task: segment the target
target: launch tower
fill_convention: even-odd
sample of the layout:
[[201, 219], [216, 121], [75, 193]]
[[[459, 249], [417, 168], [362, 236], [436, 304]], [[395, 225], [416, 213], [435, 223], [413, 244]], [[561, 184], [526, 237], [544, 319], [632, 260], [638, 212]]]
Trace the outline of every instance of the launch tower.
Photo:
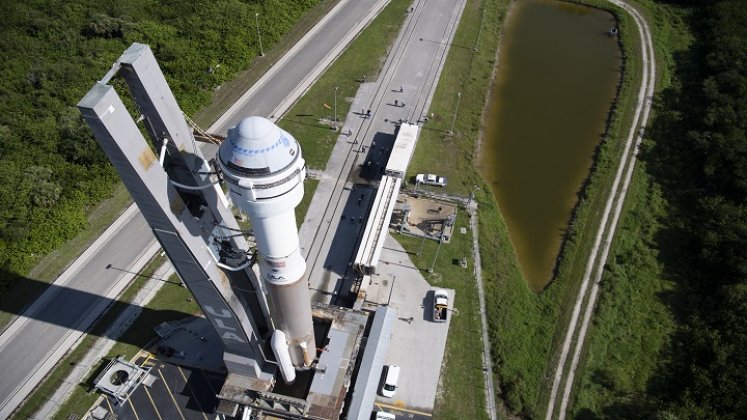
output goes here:
[[[305, 163], [297, 140], [264, 117], [248, 117], [229, 130], [227, 139], [220, 144], [215, 160], [205, 158], [148, 45], [133, 43], [119, 58], [110, 71], [78, 103], [79, 110], [122, 179], [161, 246], [223, 344], [223, 363], [226, 375], [219, 394], [218, 413], [234, 416], [240, 405], [284, 418], [333, 419], [341, 417], [369, 315], [361, 311], [311, 304], [306, 278], [306, 263], [301, 255], [294, 210], [304, 195]], [[133, 116], [110, 82], [114, 76], [122, 76], [138, 110]], [[241, 229], [232, 213], [220, 182], [226, 182], [232, 203], [249, 216], [252, 233]], [[246, 234], [254, 238], [256, 249], [247, 241]], [[323, 343], [324, 350], [317, 352], [317, 340]], [[278, 369], [284, 381], [275, 381]], [[150, 136], [150, 144], [144, 137], [143, 130]]]

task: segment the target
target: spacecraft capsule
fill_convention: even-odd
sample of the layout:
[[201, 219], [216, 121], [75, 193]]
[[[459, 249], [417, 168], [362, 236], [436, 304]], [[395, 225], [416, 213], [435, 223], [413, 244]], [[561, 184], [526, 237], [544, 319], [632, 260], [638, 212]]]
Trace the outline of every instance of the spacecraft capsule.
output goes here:
[[304, 279], [306, 264], [300, 252], [298, 235], [294, 210], [303, 197], [303, 181], [305, 177], [305, 164], [298, 142], [289, 134], [265, 118], [259, 117], [250, 117], [241, 121], [236, 127], [229, 129], [228, 136], [218, 150], [218, 162], [228, 184], [230, 196], [234, 204], [249, 216], [260, 256], [259, 265], [261, 277], [267, 286], [272, 321], [275, 329], [283, 331], [292, 363], [296, 368], [308, 368], [315, 358], [315, 345], [308, 287]]

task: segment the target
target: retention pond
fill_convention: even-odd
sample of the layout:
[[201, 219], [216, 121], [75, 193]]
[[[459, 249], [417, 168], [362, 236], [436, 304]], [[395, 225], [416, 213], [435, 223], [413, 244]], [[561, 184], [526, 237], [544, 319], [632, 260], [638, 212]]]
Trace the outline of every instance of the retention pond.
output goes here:
[[616, 38], [607, 34], [616, 24], [613, 16], [607, 12], [581, 5], [545, 0], [519, 0], [514, 5], [506, 24], [499, 53], [497, 77], [486, 118], [481, 167], [485, 180], [490, 184], [508, 226], [511, 241], [516, 251], [522, 271], [532, 290], [541, 291], [551, 279], [562, 241], [581, 187], [590, 170], [595, 149], [604, 134], [608, 113], [613, 103], [621, 69], [621, 54]]

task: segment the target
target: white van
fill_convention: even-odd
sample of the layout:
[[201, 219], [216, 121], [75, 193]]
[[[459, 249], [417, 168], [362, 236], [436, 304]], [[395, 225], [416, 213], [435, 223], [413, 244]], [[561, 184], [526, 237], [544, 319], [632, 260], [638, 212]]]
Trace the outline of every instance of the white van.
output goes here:
[[400, 367], [396, 365], [388, 365], [385, 370], [385, 379], [382, 385], [380, 392], [382, 396], [387, 397], [393, 397], [396, 392], [398, 380], [400, 372]]
[[396, 420], [396, 416], [393, 414], [380, 411], [376, 413], [376, 420]]

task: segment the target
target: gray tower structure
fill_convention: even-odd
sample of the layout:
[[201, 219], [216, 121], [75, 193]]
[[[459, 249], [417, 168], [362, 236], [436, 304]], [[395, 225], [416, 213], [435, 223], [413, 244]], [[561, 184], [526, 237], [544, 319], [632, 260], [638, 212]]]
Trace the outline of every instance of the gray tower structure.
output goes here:
[[[224, 359], [229, 375], [243, 377], [248, 389], [265, 392], [273, 387], [276, 367], [268, 341], [272, 328], [264, 287], [251, 268], [253, 256], [249, 255], [248, 245], [227, 205], [219, 184], [196, 144], [193, 136], [148, 45], [135, 43], [125, 51], [109, 73], [91, 89], [79, 103], [78, 107], [104, 151], [112, 162], [185, 286], [191, 291], [206, 317], [218, 333], [224, 345]], [[109, 81], [116, 73], [123, 76], [144, 119], [146, 129], [160, 155], [156, 155]]]

